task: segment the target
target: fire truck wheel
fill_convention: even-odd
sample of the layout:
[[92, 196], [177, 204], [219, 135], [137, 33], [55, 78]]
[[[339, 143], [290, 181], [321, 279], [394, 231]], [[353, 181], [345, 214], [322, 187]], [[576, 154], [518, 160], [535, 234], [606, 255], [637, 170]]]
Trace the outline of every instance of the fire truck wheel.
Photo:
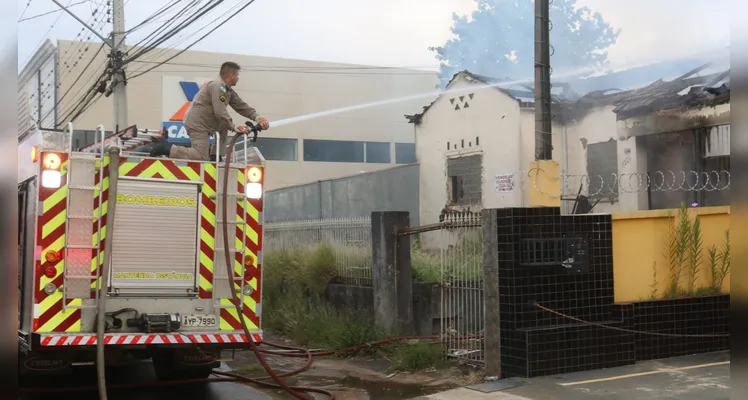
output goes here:
[[155, 354], [152, 360], [155, 373], [158, 380], [163, 381], [199, 379], [208, 378], [212, 371], [212, 367], [197, 367], [177, 368], [174, 356], [174, 354], [170, 352], [162, 352], [164, 353]]

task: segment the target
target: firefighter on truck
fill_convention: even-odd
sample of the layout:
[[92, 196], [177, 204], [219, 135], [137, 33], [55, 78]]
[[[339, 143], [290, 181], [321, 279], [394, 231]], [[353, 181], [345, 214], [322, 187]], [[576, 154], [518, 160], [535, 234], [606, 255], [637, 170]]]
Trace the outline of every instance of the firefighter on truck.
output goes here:
[[[224, 156], [227, 135], [227, 131], [233, 129], [234, 125], [227, 109], [228, 104], [239, 114], [251, 120], [256, 120], [262, 130], [268, 130], [269, 122], [264, 118], [258, 116], [256, 110], [243, 101], [233, 89], [239, 81], [240, 66], [233, 62], [224, 62], [220, 70], [220, 79], [211, 81], [206, 84], [199, 90], [186, 114], [184, 126], [190, 139], [191, 147], [175, 146], [162, 137], [158, 137], [150, 152], [151, 157], [164, 156], [175, 159], [208, 160], [210, 156], [210, 150], [209, 139], [212, 133], [218, 131], [220, 139], [219, 143], [222, 144], [219, 155]], [[243, 124], [236, 128], [243, 133], [246, 129]]]

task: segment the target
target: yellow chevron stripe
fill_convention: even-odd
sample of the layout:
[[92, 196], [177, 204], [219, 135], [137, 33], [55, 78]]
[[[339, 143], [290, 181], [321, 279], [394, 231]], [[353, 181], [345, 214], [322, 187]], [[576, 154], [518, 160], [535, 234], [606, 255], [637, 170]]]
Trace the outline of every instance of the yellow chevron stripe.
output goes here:
[[[103, 264], [105, 252], [103, 248], [99, 253], [98, 261], [94, 255], [91, 260], [91, 272], [93, 276], [96, 272]], [[96, 216], [101, 208], [101, 216], [102, 220], [107, 214], [108, 210], [108, 200], [105, 200], [101, 205], [93, 210], [93, 215]], [[101, 282], [101, 277], [91, 282], [90, 289], [93, 291], [97, 291]], [[108, 191], [109, 187], [109, 178], [105, 175], [101, 185], [102, 191]], [[92, 246], [97, 246], [101, 243], [98, 240], [97, 234], [95, 231], [92, 235]], [[107, 232], [105, 225], [102, 225], [100, 230], [101, 234], [101, 240], [105, 240]], [[105, 157], [104, 166], [109, 165], [110, 157]], [[98, 190], [94, 194], [98, 199], [99, 192]], [[120, 167], [120, 174], [122, 170]]]
[[162, 168], [161, 162], [160, 161], [156, 161], [137, 176], [144, 178], [152, 178], [156, 173], [160, 172], [160, 168]]
[[129, 161], [126, 162], [121, 164], [120, 163], [119, 172], [120, 176], [124, 176], [128, 174], [131, 170], [135, 168], [138, 164], [137, 162]]
[[[214, 164], [203, 164], [204, 170], [204, 174], [213, 178], [214, 181], [218, 181], [217, 180], [216, 168]], [[214, 198], [216, 194], [216, 188], [211, 188], [206, 182], [202, 188], [203, 193], [210, 197]]]
[[67, 193], [68, 189], [67, 184], [62, 186], [53, 194], [43, 202], [43, 213], [47, 212], [53, 207], [60, 202], [65, 200]]
[[[59, 312], [36, 331], [36, 332], [43, 333], [52, 332], [69, 317], [70, 317], [74, 310], [72, 309], [67, 309]], [[62, 300], [62, 293], [58, 291], [44, 299], [40, 307], [43, 310], [47, 310], [56, 303]], [[69, 327], [65, 332], [80, 332], [81, 326], [81, 321], [79, 319]], [[82, 303], [82, 299], [72, 299], [69, 305], [72, 306], [80, 306]]]
[[[215, 230], [216, 222], [216, 216], [206, 207], [201, 207], [201, 224], [203, 219], [210, 224]], [[213, 259], [200, 251], [200, 264], [213, 274], [215, 274], [215, 267]], [[200, 230], [200, 239], [210, 248], [215, 249], [215, 237], [201, 227]], [[213, 292], [214, 288], [213, 281], [209, 280], [201, 274], [199, 274], [199, 287], [203, 290], [209, 292]], [[203, 170], [202, 172], [204, 176], [212, 176], [215, 182], [216, 171], [215, 166], [210, 164], [203, 164]], [[202, 178], [196, 175], [194, 171], [186, 166], [179, 168], [192, 180], [198, 181]], [[211, 194], [215, 195], [215, 189], [210, 187], [207, 183], [203, 183], [202, 188], [202, 195], [210, 198]]]
[[[248, 213], [253, 219], [259, 223], [259, 212], [256, 207], [254, 207], [248, 200], [246, 203], [247, 208], [246, 209]], [[244, 202], [238, 202], [238, 203], [244, 210]]]
[[[65, 223], [66, 219], [66, 210], [64, 209], [61, 211], [42, 227], [42, 238], [46, 238], [50, 234]], [[46, 205], [47, 203], [45, 200], [44, 204]]]
[[188, 177], [190, 181], [200, 181], [201, 179], [198, 173], [195, 172], [191, 167], [187, 166], [180, 166], [179, 169]]
[[[220, 302], [221, 306], [230, 306], [225, 308], [231, 316], [236, 321], [240, 321], [236, 310], [230, 299], [221, 299]], [[224, 318], [220, 318], [220, 330], [225, 331], [231, 331], [236, 330]], [[244, 315], [242, 315], [243, 318], [247, 327], [250, 331], [259, 329], [249, 318]]]

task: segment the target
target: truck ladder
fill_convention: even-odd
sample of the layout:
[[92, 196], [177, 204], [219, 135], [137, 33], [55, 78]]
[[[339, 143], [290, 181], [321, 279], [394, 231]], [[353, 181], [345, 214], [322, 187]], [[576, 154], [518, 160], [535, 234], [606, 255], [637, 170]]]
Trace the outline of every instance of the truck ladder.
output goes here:
[[[106, 134], [103, 124], [97, 127], [94, 143], [88, 147], [89, 151], [75, 152], [72, 145], [73, 132], [72, 123], [69, 123], [68, 166], [67, 177], [68, 195], [66, 199], [65, 258], [65, 265], [63, 271], [63, 310], [67, 308], [78, 309], [88, 309], [95, 308], [101, 288], [99, 289], [101, 268], [97, 268], [96, 281], [96, 297], [86, 304], [72, 305], [67, 304], [67, 298], [89, 299], [91, 291], [91, 273], [92, 255], [95, 254], [95, 261], [98, 265], [101, 257], [102, 222], [104, 170]], [[80, 210], [87, 211], [93, 206], [93, 197], [98, 190], [98, 206], [96, 214], [92, 210], [86, 214]], [[90, 221], [95, 224], [96, 230], [95, 234], [97, 239], [94, 245], [92, 238], [93, 233]], [[94, 172], [98, 173], [99, 181], [98, 185], [93, 184]], [[82, 195], [73, 203], [74, 193]], [[97, 140], [100, 133], [101, 141]], [[95, 148], [100, 143], [100, 149]], [[79, 167], [83, 171], [76, 171]]]

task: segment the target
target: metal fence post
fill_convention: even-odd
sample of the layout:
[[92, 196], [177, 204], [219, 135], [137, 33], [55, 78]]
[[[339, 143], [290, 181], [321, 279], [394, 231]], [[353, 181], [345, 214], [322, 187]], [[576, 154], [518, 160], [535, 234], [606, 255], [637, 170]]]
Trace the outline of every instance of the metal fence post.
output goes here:
[[483, 209], [482, 213], [483, 225], [483, 254], [484, 310], [484, 338], [485, 360], [485, 371], [486, 377], [492, 377], [501, 378], [501, 352], [500, 327], [499, 287], [497, 209]]
[[375, 319], [375, 326], [386, 333], [411, 333], [413, 324], [412, 285], [412, 275], [410, 261], [410, 255], [409, 236], [398, 237], [397, 232], [409, 226], [409, 212], [387, 212], [372, 212], [371, 219], [372, 258], [373, 262], [372, 267]]

